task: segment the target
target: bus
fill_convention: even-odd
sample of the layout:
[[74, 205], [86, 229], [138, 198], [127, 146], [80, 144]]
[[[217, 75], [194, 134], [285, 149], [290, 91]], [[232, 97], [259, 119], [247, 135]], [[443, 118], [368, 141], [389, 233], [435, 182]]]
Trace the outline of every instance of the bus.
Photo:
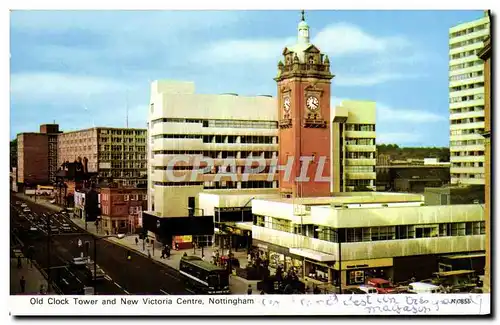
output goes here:
[[183, 276], [186, 286], [194, 289], [196, 293], [203, 294], [230, 294], [229, 285], [229, 272], [225, 269], [217, 266], [208, 262], [204, 261], [199, 257], [195, 256], [183, 256], [180, 261], [179, 273]]

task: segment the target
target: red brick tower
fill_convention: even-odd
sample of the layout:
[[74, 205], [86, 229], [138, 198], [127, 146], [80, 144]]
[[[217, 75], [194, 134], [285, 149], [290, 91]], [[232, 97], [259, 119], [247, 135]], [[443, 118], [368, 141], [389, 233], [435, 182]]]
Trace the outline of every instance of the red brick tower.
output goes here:
[[[302, 10], [302, 19], [298, 26], [298, 43], [283, 50], [284, 64], [281, 60], [278, 64], [278, 75], [275, 79], [278, 87], [277, 93], [279, 116], [279, 165], [284, 167], [292, 156], [294, 160], [289, 179], [285, 179], [285, 171], [280, 171], [280, 191], [283, 197], [311, 197], [330, 196], [330, 181], [317, 181], [318, 177], [330, 179], [330, 158], [331, 154], [330, 145], [330, 90], [331, 80], [334, 76], [330, 72], [330, 64], [327, 55], [322, 54], [319, 49], [309, 42], [309, 27], [305, 21]], [[302, 166], [301, 157], [312, 157], [307, 170], [307, 177], [297, 182], [297, 178], [301, 174]], [[325, 157], [323, 163], [321, 157]]]

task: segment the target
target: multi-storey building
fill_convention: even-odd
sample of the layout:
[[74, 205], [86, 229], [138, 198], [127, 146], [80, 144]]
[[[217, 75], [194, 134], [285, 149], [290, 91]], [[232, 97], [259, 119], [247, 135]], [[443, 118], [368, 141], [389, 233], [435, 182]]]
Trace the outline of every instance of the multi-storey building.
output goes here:
[[[491, 107], [491, 53], [492, 49], [491, 38], [491, 25], [490, 28], [490, 34], [484, 41], [484, 45], [479, 54], [480, 58], [484, 61], [484, 78], [485, 100], [485, 131], [484, 135], [485, 139], [485, 202], [486, 209], [485, 213], [486, 219], [486, 256], [485, 277], [483, 287], [483, 292], [490, 293], [490, 252], [491, 244], [490, 240], [491, 236], [491, 223], [490, 200], [491, 194], [490, 190], [491, 178], [491, 127], [490, 123], [491, 113], [490, 111]], [[486, 15], [489, 17], [491, 13], [487, 10]]]
[[101, 217], [101, 225], [102, 229], [111, 233], [115, 233], [124, 232], [128, 233], [133, 231], [136, 226], [137, 217], [147, 208], [147, 192], [145, 188], [101, 188], [100, 191]]
[[484, 65], [482, 60], [478, 57], [478, 53], [483, 46], [483, 41], [489, 34], [489, 16], [485, 17], [450, 28], [449, 33], [449, 73], [450, 127], [450, 139], [451, 183], [456, 184], [484, 184], [484, 159], [485, 151], [483, 134], [485, 126], [484, 121], [484, 92]]
[[333, 175], [331, 185], [332, 192], [338, 192], [375, 190], [376, 184], [375, 185], [376, 174], [375, 170], [376, 160], [376, 133], [375, 129], [376, 119], [376, 107], [375, 102], [365, 101], [343, 101], [340, 106], [334, 108], [332, 115], [332, 160], [331, 158]]
[[57, 147], [58, 143], [58, 136], [61, 132], [57, 124], [45, 124], [40, 126], [40, 133], [47, 134], [48, 142], [48, 163], [49, 183], [56, 183], [56, 174], [59, 166], [57, 157], [58, 151]]
[[69, 132], [58, 135], [58, 157], [59, 165], [67, 161], [72, 162], [79, 158], [83, 159], [85, 156], [88, 160], [88, 173], [97, 173], [100, 180], [109, 180], [114, 182], [121, 186], [136, 186], [140, 184], [145, 186], [147, 181], [146, 150], [147, 129], [141, 129], [100, 127]]
[[[277, 122], [274, 98], [267, 96], [246, 97], [233, 94], [211, 95], [194, 93], [194, 83], [180, 82], [156, 81], [152, 86], [149, 120], [149, 150], [148, 209], [164, 217], [188, 216], [188, 207], [194, 209], [198, 207], [196, 200], [198, 193], [205, 189], [229, 189], [278, 188], [277, 180], [272, 175], [269, 181], [271, 159], [277, 157], [278, 141]], [[243, 177], [246, 158], [265, 159], [267, 166], [262, 172]], [[194, 166], [194, 158], [213, 160], [214, 165], [210, 171], [191, 176], [198, 166]], [[237, 166], [236, 171], [228, 172], [227, 176], [220, 176], [221, 166], [227, 159], [234, 159]], [[175, 170], [176, 177], [186, 176], [183, 180], [177, 181], [168, 177], [171, 170]], [[169, 165], [174, 159], [178, 159], [180, 155], [186, 158], [186, 162], [177, 162], [174, 167]], [[201, 211], [194, 211], [198, 216]]]
[[17, 182], [29, 186], [40, 184], [49, 184], [48, 138], [46, 134], [38, 133], [22, 133], [17, 135], [18, 159]]

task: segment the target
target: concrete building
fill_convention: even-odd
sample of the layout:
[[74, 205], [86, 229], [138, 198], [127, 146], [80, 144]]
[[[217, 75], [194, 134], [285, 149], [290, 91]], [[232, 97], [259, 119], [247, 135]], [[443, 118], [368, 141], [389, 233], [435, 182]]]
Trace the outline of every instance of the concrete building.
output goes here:
[[484, 196], [485, 188], [483, 185], [460, 185], [462, 186], [452, 185], [453, 186], [433, 187], [426, 187], [424, 191], [425, 203], [427, 205], [449, 205], [472, 204], [484, 204], [485, 202]]
[[[484, 46], [481, 50], [478, 55], [484, 62], [484, 78], [485, 100], [484, 112], [485, 120], [485, 133], [483, 134], [485, 139], [485, 205], [486, 209], [485, 213], [486, 221], [486, 254], [485, 277], [483, 287], [483, 291], [489, 293], [490, 291], [490, 251], [491, 245], [490, 240], [491, 232], [490, 228], [491, 222], [490, 200], [491, 196], [490, 188], [491, 184], [491, 113], [491, 53], [492, 49], [491, 38], [491, 24], [490, 27], [490, 34], [484, 41]], [[485, 14], [489, 17], [492, 13], [488, 10]]]
[[484, 65], [478, 54], [482, 47], [484, 39], [490, 34], [489, 23], [489, 15], [485, 17], [450, 28], [449, 33], [449, 73], [450, 125], [450, 139], [451, 183], [456, 184], [485, 184], [484, 163], [485, 150], [483, 134], [485, 126], [484, 121], [485, 90], [484, 85]]
[[101, 226], [104, 231], [108, 231], [111, 233], [129, 233], [134, 231], [135, 227], [137, 227], [137, 219], [147, 207], [147, 192], [146, 188], [101, 188], [100, 191], [101, 217]]
[[39, 184], [49, 184], [49, 172], [48, 149], [48, 138], [46, 134], [38, 133], [22, 133], [17, 135], [18, 159], [17, 182], [22, 184], [28, 187], [32, 187]]
[[376, 183], [377, 191], [392, 191], [397, 192], [424, 193], [425, 187], [440, 187], [450, 183], [450, 169], [449, 164], [438, 164], [408, 165], [398, 165], [376, 166]]
[[[277, 175], [270, 175], [272, 159], [277, 159], [278, 143], [278, 125], [276, 113], [276, 100], [269, 96], [258, 96], [250, 97], [233, 94], [196, 94], [194, 82], [161, 81], [154, 81], [151, 86], [151, 94], [149, 118], [148, 155], [148, 212], [144, 214], [144, 225], [150, 224], [156, 230], [157, 218], [166, 219], [161, 221], [163, 237], [169, 237], [195, 235], [198, 242], [211, 245], [214, 229], [212, 217], [206, 219], [207, 228], [203, 219], [204, 211], [200, 209], [197, 200], [199, 192], [209, 189], [225, 189], [229, 191], [252, 189], [278, 189]], [[244, 169], [247, 159], [260, 159], [265, 161], [266, 166], [262, 171], [244, 175]], [[198, 231], [194, 228], [190, 216], [197, 216], [194, 222], [201, 222]], [[233, 171], [223, 166], [229, 161], [233, 161], [236, 167]], [[211, 168], [202, 172], [198, 169], [207, 167], [213, 161]], [[163, 238], [169, 245], [171, 239]]]
[[140, 184], [145, 186], [147, 182], [147, 170], [146, 147], [147, 129], [141, 129], [100, 127], [62, 133], [58, 137], [58, 161], [60, 165], [67, 161], [72, 162], [80, 158], [82, 159], [86, 157], [88, 160], [88, 173], [97, 173], [98, 179], [112, 181], [121, 186], [136, 186]]
[[[474, 269], [481, 273], [484, 265], [485, 232], [483, 207], [477, 204], [466, 205], [424, 206], [422, 195], [410, 194], [367, 192], [352, 193], [337, 193], [332, 197], [308, 198], [255, 198], [252, 202], [253, 223], [235, 222], [234, 227], [252, 238], [253, 247], [262, 251], [269, 257], [271, 269], [280, 264], [287, 270], [294, 266], [310, 284], [322, 284], [316, 280], [320, 273], [324, 284], [338, 284], [340, 269], [343, 286], [363, 284], [367, 277], [391, 278], [395, 281], [405, 281], [414, 276], [420, 279], [432, 277], [433, 272], [450, 269], [449, 259], [470, 259]], [[200, 197], [200, 205], [215, 215], [222, 210], [230, 211], [232, 207], [241, 206], [246, 199], [234, 194], [202, 193]]]
[[57, 137], [60, 133], [58, 124], [44, 124], [40, 126], [40, 132], [36, 133], [20, 133], [17, 137], [17, 152], [18, 178], [17, 182], [30, 186], [37, 185], [53, 184], [56, 180], [56, 174], [58, 166], [57, 161]]
[[331, 146], [332, 150], [332, 172], [331, 192], [345, 192], [375, 190], [376, 186], [375, 182], [376, 178], [375, 166], [376, 164], [376, 133], [375, 129], [376, 119], [376, 106], [375, 102], [367, 101], [343, 101], [340, 106], [334, 108], [332, 115], [332, 133], [331, 138], [332, 142]]
[[[277, 179], [271, 177], [272, 181], [267, 181], [271, 159], [277, 157], [278, 141], [277, 121], [274, 99], [268, 96], [245, 97], [234, 94], [211, 95], [205, 94], [195, 94], [194, 83], [184, 82], [157, 81], [152, 84], [151, 95], [151, 110], [149, 116], [149, 158], [148, 210], [165, 217], [179, 217], [188, 215], [188, 208], [199, 208], [196, 202], [197, 194], [205, 189], [223, 189], [278, 188]], [[268, 167], [261, 173], [250, 175], [247, 181], [242, 178], [245, 158], [265, 159]], [[193, 165], [194, 159], [204, 157], [213, 160], [215, 166], [211, 171], [191, 177], [197, 166]], [[227, 176], [217, 175], [225, 159], [236, 159], [237, 169], [235, 173], [228, 172]], [[175, 169], [175, 176], [187, 176], [184, 181], [176, 181], [168, 178], [167, 168]], [[188, 160], [184, 163], [178, 163], [174, 166], [167, 166], [181, 155]], [[194, 211], [198, 216], [201, 211]]]

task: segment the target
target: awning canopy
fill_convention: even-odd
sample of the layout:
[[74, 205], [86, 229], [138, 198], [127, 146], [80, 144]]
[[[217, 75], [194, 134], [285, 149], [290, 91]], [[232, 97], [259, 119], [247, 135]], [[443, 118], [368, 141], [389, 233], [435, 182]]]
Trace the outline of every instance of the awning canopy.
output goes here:
[[321, 262], [325, 262], [336, 261], [336, 259], [334, 255], [332, 255], [313, 250], [305, 248], [290, 248], [289, 250], [291, 254], [293, 254]]

